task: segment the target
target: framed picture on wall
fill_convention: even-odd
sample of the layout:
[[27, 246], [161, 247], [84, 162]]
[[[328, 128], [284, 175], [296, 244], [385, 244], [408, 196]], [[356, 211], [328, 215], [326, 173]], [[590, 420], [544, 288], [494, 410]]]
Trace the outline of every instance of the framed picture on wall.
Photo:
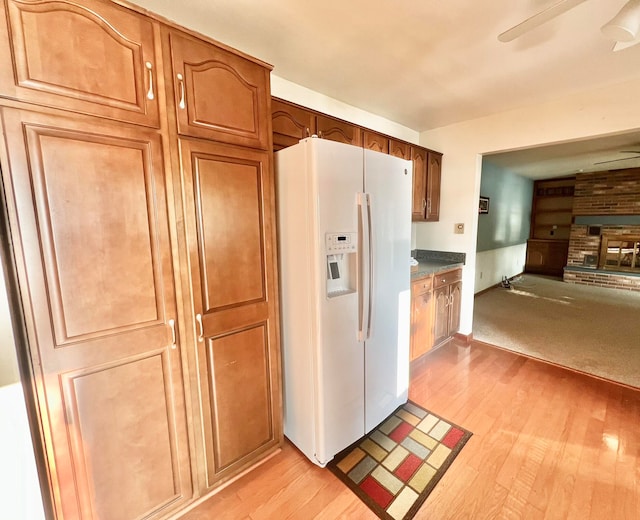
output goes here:
[[489, 207], [490, 201], [489, 197], [486, 197], [480, 196], [479, 201], [479, 214], [488, 214], [489, 212]]

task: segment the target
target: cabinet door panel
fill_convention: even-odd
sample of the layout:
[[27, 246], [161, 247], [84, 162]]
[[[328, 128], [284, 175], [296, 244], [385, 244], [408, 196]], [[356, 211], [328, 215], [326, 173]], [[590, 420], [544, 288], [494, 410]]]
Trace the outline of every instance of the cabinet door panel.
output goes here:
[[441, 176], [441, 167], [442, 155], [434, 152], [428, 152], [428, 159], [427, 181], [426, 190], [426, 197], [427, 203], [426, 207], [425, 220], [430, 221], [439, 221], [440, 192]]
[[[8, 10], [11, 45], [1, 46], [0, 59], [4, 72], [0, 77], [0, 91], [2, 95], [26, 101], [159, 128], [158, 102], [156, 86], [158, 61], [155, 55], [154, 37], [157, 25], [149, 19], [108, 2], [82, 0], [73, 3], [38, 0], [8, 0]], [[4, 26], [5, 11], [0, 9], [0, 27]]]
[[171, 82], [174, 86], [174, 97], [177, 115], [178, 132], [181, 134], [258, 148], [267, 149], [269, 141], [268, 129], [269, 81], [269, 70], [241, 56], [211, 44], [176, 31], [170, 31], [169, 35], [173, 73]]
[[458, 332], [460, 324], [461, 295], [462, 282], [456, 282], [450, 286], [450, 307], [449, 330], [449, 335], [451, 336]]
[[412, 220], [424, 220], [427, 201], [426, 200], [427, 165], [427, 153], [425, 149], [415, 147], [411, 147], [411, 151], [413, 163], [413, 188], [412, 211]]
[[412, 311], [411, 360], [413, 360], [421, 356], [433, 347], [433, 294], [432, 290], [420, 290], [420, 282], [414, 282], [412, 285]]
[[358, 126], [326, 116], [318, 115], [316, 118], [316, 127], [319, 137], [356, 146], [361, 146], [361, 130]]
[[17, 245], [21, 296], [30, 314], [26, 316], [30, 351], [42, 383], [38, 399], [50, 425], [47, 446], [51, 475], [56, 511], [63, 518], [160, 518], [184, 505], [192, 496], [181, 367], [180, 350], [173, 342], [169, 320], [177, 319], [160, 137], [154, 131], [122, 129], [96, 123], [75, 123], [67, 119], [4, 108], [3, 116], [12, 172], [3, 171], [5, 185], [12, 196], [12, 237]]
[[312, 112], [277, 99], [272, 99], [272, 116], [273, 138], [274, 151], [296, 144], [302, 139], [308, 137], [316, 132], [315, 127], [315, 116]]
[[363, 138], [363, 147], [369, 149], [382, 153], [389, 154], [389, 140], [386, 136], [367, 130], [363, 130], [362, 134]]
[[449, 286], [444, 286], [434, 290], [434, 303], [435, 307], [434, 324], [434, 345], [438, 345], [449, 337]]
[[208, 457], [208, 461], [214, 462], [215, 466], [208, 469], [214, 473], [219, 473], [226, 468], [259, 450], [274, 440], [273, 414], [271, 398], [269, 357], [268, 346], [268, 329], [264, 322], [253, 327], [209, 340], [208, 345], [209, 364], [212, 368], [210, 385], [212, 389], [212, 420], [215, 432], [212, 457]]
[[407, 160], [411, 160], [411, 146], [407, 143], [396, 141], [390, 138], [389, 143], [389, 154]]
[[204, 429], [206, 486], [210, 487], [231, 476], [255, 461], [256, 456], [277, 446], [281, 440], [277, 299], [275, 268], [273, 183], [268, 153], [182, 139], [180, 143], [186, 196], [185, 205], [188, 216], [187, 228], [195, 313], [201, 315], [200, 340], [197, 350], [201, 403], [201, 419]]

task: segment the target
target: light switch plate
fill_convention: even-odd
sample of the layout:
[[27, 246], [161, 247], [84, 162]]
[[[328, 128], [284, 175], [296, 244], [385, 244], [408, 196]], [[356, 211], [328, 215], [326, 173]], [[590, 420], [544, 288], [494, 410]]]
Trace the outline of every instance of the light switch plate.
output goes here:
[[458, 223], [454, 224], [454, 233], [457, 234], [464, 234], [464, 223]]

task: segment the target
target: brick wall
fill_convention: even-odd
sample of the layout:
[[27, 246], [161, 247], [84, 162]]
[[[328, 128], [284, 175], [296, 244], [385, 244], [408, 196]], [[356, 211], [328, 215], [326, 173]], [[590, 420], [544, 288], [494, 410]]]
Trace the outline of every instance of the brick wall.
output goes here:
[[640, 277], [627, 276], [623, 276], [616, 274], [603, 273], [602, 271], [593, 272], [577, 271], [564, 271], [564, 282], [590, 285], [636, 291], [640, 291]]
[[[599, 256], [601, 241], [601, 236], [588, 236], [588, 226], [573, 224], [571, 228], [570, 241], [567, 264], [569, 266], [584, 266], [584, 257], [587, 255], [594, 255]], [[623, 235], [625, 234], [640, 235], [640, 226], [636, 225], [632, 226], [621, 226], [601, 225], [601, 235]]]
[[640, 215], [640, 167], [631, 169], [578, 174], [576, 178], [573, 207], [573, 215]]
[[[614, 215], [640, 215], [640, 168], [578, 174], [576, 178], [573, 206], [573, 216]], [[588, 236], [588, 226], [572, 224], [571, 229], [567, 265], [563, 278], [567, 282], [594, 285], [640, 291], [640, 277], [616, 273], [608, 273], [600, 270], [584, 271], [572, 271], [570, 267], [584, 267], [585, 255], [600, 255], [601, 236]], [[601, 225], [601, 235], [622, 235], [627, 234], [640, 235], [640, 225], [624, 225]]]

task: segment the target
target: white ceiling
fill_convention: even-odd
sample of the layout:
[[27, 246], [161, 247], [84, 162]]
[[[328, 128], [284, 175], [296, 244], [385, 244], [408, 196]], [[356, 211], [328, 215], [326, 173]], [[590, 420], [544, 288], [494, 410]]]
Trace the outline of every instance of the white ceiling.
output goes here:
[[[558, 1], [553, 0], [324, 0], [316, 2], [293, 0], [133, 0], [137, 4], [274, 65], [275, 75], [419, 131], [425, 130], [541, 102], [581, 91], [640, 77], [640, 45], [612, 53], [613, 43], [601, 34], [600, 27], [616, 15], [627, 0], [588, 0], [553, 20], [508, 43], [499, 42], [496, 35]], [[619, 144], [625, 149], [640, 149], [640, 133], [621, 143], [614, 139], [610, 144], [616, 148], [593, 156], [593, 143], [586, 145], [592, 150], [588, 163], [618, 158]], [[543, 152], [564, 155], [574, 153], [551, 147], [543, 147], [533, 157], [544, 158]], [[510, 151], [513, 159], [529, 162], [528, 154]], [[631, 160], [608, 164], [618, 167], [640, 166]], [[533, 170], [524, 168], [522, 174], [534, 176]], [[562, 168], [570, 166], [565, 156]]]

